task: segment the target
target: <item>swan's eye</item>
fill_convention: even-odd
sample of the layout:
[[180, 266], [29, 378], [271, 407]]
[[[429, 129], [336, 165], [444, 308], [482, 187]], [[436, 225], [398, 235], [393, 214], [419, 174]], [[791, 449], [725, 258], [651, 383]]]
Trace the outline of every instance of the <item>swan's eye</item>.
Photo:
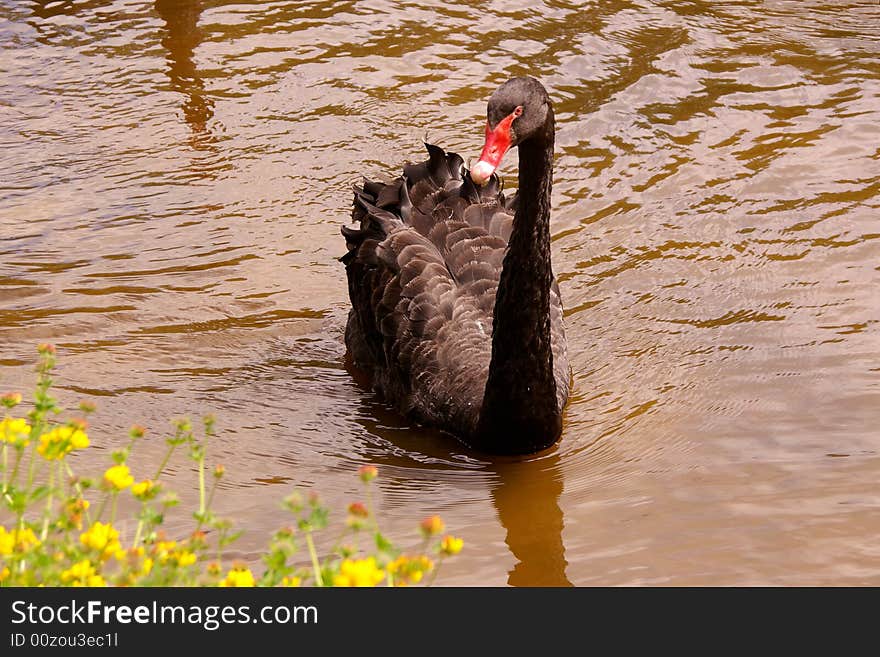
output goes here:
[[517, 106], [512, 113], [514, 117], [518, 117], [522, 114], [523, 110], [522, 106]]

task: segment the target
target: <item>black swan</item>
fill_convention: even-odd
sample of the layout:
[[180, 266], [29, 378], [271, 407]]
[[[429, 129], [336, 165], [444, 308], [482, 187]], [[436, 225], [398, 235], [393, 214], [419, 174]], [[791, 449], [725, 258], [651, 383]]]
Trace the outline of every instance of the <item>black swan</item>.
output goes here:
[[[478, 162], [468, 172], [461, 157], [427, 143], [428, 161], [403, 167], [403, 176], [390, 183], [366, 182], [356, 189], [352, 217], [358, 228], [342, 228], [349, 252], [341, 258], [346, 268], [351, 305], [345, 339], [353, 364], [371, 376], [374, 388], [406, 415], [449, 432], [474, 449], [493, 454], [531, 454], [555, 444], [561, 434], [563, 409], [569, 395], [570, 377], [559, 289], [551, 268], [549, 221], [555, 127], [553, 110], [546, 89], [532, 77], [509, 79], [497, 89], [488, 102], [485, 146]], [[516, 145], [519, 151], [519, 190], [511, 199], [505, 198], [495, 170], [507, 150]]]

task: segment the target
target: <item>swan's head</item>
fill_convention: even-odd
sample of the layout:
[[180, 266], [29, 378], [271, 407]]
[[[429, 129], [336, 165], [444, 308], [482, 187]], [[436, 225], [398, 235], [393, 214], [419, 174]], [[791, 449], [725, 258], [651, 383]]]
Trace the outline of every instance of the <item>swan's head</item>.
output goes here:
[[484, 146], [478, 162], [470, 169], [470, 176], [477, 185], [485, 185], [500, 163], [505, 153], [511, 148], [537, 135], [545, 135], [551, 111], [549, 96], [541, 83], [530, 77], [518, 77], [507, 81], [497, 89], [488, 102]]

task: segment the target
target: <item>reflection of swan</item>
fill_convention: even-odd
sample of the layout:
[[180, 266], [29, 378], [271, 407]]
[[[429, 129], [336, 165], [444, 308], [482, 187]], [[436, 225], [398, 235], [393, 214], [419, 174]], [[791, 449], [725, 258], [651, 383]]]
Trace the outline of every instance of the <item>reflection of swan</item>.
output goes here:
[[[508, 584], [515, 586], [572, 586], [566, 575], [567, 565], [562, 537], [564, 518], [559, 502], [563, 487], [560, 456], [556, 453], [532, 461], [495, 463], [450, 461], [448, 446], [438, 431], [409, 425], [404, 418], [388, 409], [369, 389], [369, 380], [345, 358], [345, 365], [360, 390], [361, 407], [350, 415], [373, 438], [364, 443], [347, 443], [346, 450], [357, 450], [359, 460], [377, 464], [383, 469], [390, 468], [420, 494], [429, 486], [442, 485], [443, 490], [454, 490], [460, 499], [469, 488], [471, 499], [483, 499], [483, 491], [488, 489], [500, 522], [506, 533], [506, 545], [517, 562], [508, 576]], [[348, 454], [340, 453], [339, 459], [350, 458]], [[383, 445], [375, 443], [377, 437]]]
[[187, 123], [195, 133], [204, 133], [208, 122], [213, 116], [213, 101], [204, 94], [204, 84], [194, 64], [194, 50], [201, 43], [202, 34], [197, 25], [202, 9], [201, 0], [155, 0], [155, 10], [164, 21], [167, 34], [162, 40], [162, 44], [168, 51], [168, 74], [174, 90], [184, 94], [186, 98], [182, 107], [184, 116]]
[[[550, 100], [543, 86], [532, 78], [515, 78], [503, 84], [488, 101], [486, 141], [481, 157], [468, 175], [461, 157], [429, 145], [429, 162], [404, 167], [404, 176], [389, 184], [367, 182], [357, 193], [353, 216], [359, 228], [343, 228], [349, 252], [344, 256], [352, 305], [345, 342], [357, 366], [368, 372], [385, 399], [426, 424], [448, 430], [469, 445], [488, 453], [533, 453], [554, 444], [562, 430], [562, 411], [568, 396], [569, 372], [559, 292], [551, 270], [549, 224], [555, 122]], [[506, 201], [494, 170], [512, 145], [519, 148], [519, 191], [514, 199]]]
[[564, 520], [559, 501], [563, 488], [562, 474], [559, 465], [559, 455], [553, 454], [546, 458], [525, 462], [497, 463], [493, 468], [497, 475], [497, 484], [492, 491], [493, 502], [498, 512], [501, 523], [507, 531], [506, 542], [517, 562], [509, 574], [508, 584], [515, 586], [572, 586], [565, 573], [567, 564], [562, 537]]

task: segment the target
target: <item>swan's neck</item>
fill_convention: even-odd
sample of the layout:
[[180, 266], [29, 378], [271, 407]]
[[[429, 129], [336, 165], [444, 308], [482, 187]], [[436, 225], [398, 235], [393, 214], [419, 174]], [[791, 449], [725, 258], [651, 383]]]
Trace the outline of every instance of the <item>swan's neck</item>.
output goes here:
[[492, 355], [477, 434], [478, 447], [494, 453], [532, 453], [554, 444], [561, 431], [561, 411], [558, 407], [551, 346], [550, 307], [550, 291], [553, 278], [550, 253], [550, 203], [552, 180], [554, 127], [551, 115], [545, 134], [519, 144], [519, 201], [498, 287], [494, 309]]

